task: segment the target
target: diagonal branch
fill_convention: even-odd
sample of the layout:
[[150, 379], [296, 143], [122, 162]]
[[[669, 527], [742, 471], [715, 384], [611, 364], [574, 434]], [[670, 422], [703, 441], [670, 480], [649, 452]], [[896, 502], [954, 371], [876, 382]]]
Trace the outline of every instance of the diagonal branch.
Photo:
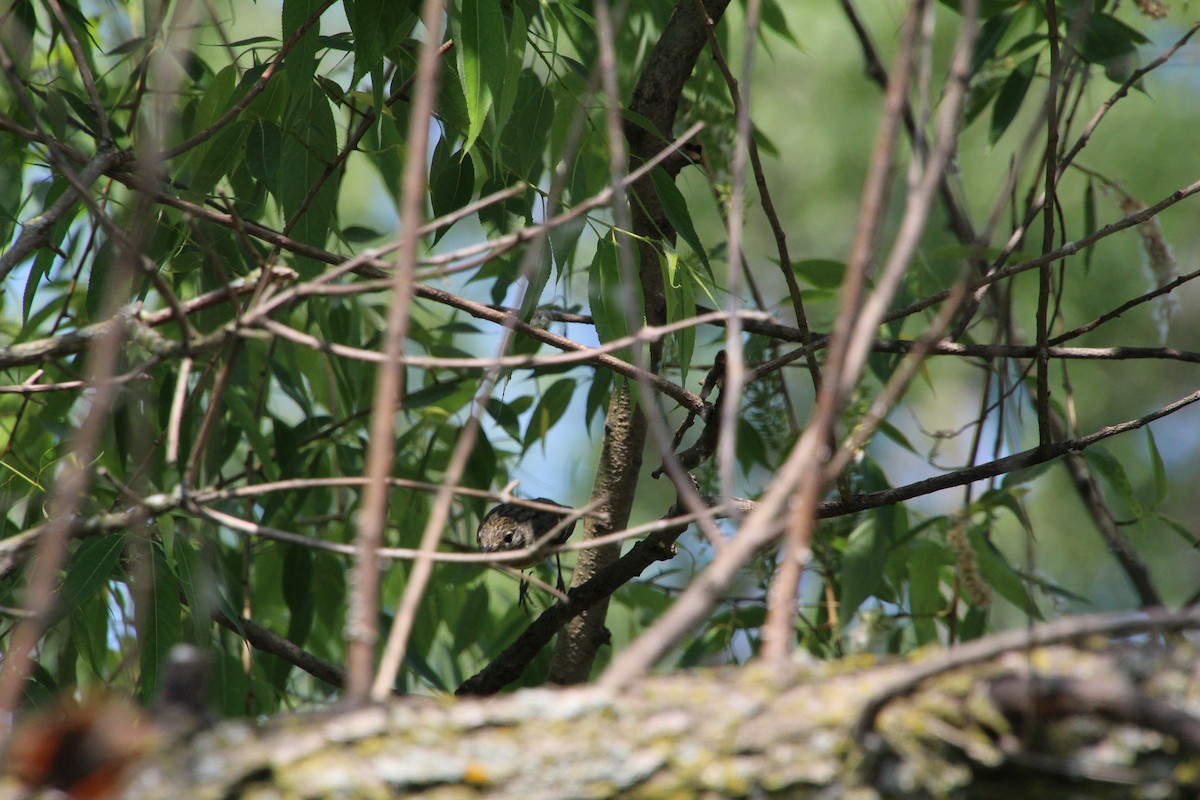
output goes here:
[[[395, 412], [404, 391], [405, 372], [399, 358], [404, 352], [409, 325], [418, 245], [417, 233], [423, 211], [426, 176], [425, 155], [435, 98], [443, 8], [441, 0], [424, 0], [421, 19], [428, 35], [421, 48], [413, 109], [409, 124], [409, 144], [402, 185], [401, 227], [404, 233], [393, 278], [393, 297], [388, 317], [385, 350], [388, 359], [377, 372], [366, 467], [368, 482], [357, 518], [355, 563], [348, 589], [346, 697], [353, 702], [364, 701], [376, 686], [375, 651], [380, 584], [379, 567], [375, 552], [382, 542], [387, 515], [388, 477], [391, 473], [395, 443]], [[423, 589], [422, 576], [427, 577], [432, 564], [426, 558], [417, 560], [413, 585]], [[432, 551], [433, 545], [428, 529], [422, 539], [422, 550]], [[405, 604], [419, 601], [419, 594], [406, 593]]]
[[568, 622], [607, 598], [624, 584], [638, 576], [653, 563], [671, 558], [676, 554], [672, 543], [686, 528], [686, 524], [656, 532], [638, 543], [625, 555], [597, 572], [585, 582], [570, 589], [567, 603], [558, 602], [544, 612], [499, 656], [478, 673], [465, 681], [456, 691], [457, 695], [491, 695], [518, 679], [532, 660]]

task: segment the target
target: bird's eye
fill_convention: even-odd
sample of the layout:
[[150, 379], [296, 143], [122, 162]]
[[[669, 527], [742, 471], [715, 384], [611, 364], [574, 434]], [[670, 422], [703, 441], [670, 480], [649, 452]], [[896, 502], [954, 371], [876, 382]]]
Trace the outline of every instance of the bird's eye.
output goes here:
[[514, 534], [510, 533], [505, 535], [504, 540], [506, 544], [512, 544], [513, 540], [513, 535]]

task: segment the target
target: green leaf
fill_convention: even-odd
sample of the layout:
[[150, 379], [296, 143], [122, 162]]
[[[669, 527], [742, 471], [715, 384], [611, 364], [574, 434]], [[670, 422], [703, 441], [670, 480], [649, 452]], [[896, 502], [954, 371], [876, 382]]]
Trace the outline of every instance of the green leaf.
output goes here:
[[841, 286], [844, 279], [846, 267], [845, 263], [827, 259], [809, 259], [791, 263], [795, 275], [817, 289], [835, 289]]
[[[589, 303], [600, 343], [607, 343], [627, 336], [645, 322], [640, 289], [636, 281], [631, 283], [623, 281], [617, 254], [617, 247], [611, 236], [598, 241], [596, 252], [589, 270]], [[616, 357], [631, 361], [632, 349], [625, 347], [615, 352]], [[634, 293], [636, 300], [633, 309], [627, 301], [628, 293]]]
[[[290, 92], [287, 81], [279, 80], [271, 80], [266, 84], [266, 88], [251, 101], [243, 113], [242, 119], [267, 119], [278, 122], [282, 121], [293, 98], [304, 97], [308, 90], [307, 85], [300, 93]], [[242, 74], [234, 93], [234, 99], [239, 99], [253, 88], [261, 77], [267, 65], [263, 64], [246, 69]]]
[[442, 674], [412, 647], [406, 653], [404, 661], [404, 668], [424, 680], [431, 688], [440, 693], [449, 694], [452, 687], [446, 685], [446, 681]]
[[500, 121], [508, 119], [516, 100], [520, 75], [523, 68], [527, 41], [528, 24], [527, 19], [519, 5], [514, 3], [510, 8], [511, 21], [504, 65], [503, 81], [500, 90], [493, 98], [493, 105], [496, 120]]
[[1018, 498], [1016, 493], [1024, 493], [1025, 490], [1019, 490], [1015, 492], [1011, 489], [992, 489], [985, 491], [973, 505], [973, 508], [989, 509], [1002, 508], [1010, 511], [1022, 526], [1028, 535], [1033, 536], [1033, 526]]
[[1001, 489], [1010, 489], [1031, 482], [1046, 473], [1053, 467], [1055, 462], [1043, 462], [1043, 463], [1008, 473], [1002, 478], [1001, 485]]
[[988, 19], [981, 28], [974, 50], [971, 74], [975, 75], [983, 65], [995, 57], [997, 47], [1007, 32], [1014, 15], [1007, 13], [1002, 13]]
[[259, 460], [264, 471], [273, 479], [279, 479], [279, 465], [273, 454], [271, 443], [263, 433], [261, 427], [262, 418], [252, 410], [253, 397], [247, 397], [247, 393], [257, 392], [257, 387], [238, 386], [228, 393], [227, 400], [231, 421], [250, 446], [255, 456]]
[[39, 110], [38, 117], [54, 136], [59, 139], [64, 140], [68, 138], [68, 130], [73, 130], [70, 111], [62, 93], [57, 91], [51, 91], [46, 93], [44, 105]]
[[[549, 242], [544, 238], [530, 246], [537, 246], [537, 258], [534, 264], [523, 296], [519, 315], [522, 320], [529, 323], [539, 305], [543, 293], [548, 284], [553, 271], [553, 265], [550, 250]], [[513, 352], [518, 352], [521, 348], [515, 344]]]
[[188, 607], [189, 633], [189, 640], [193, 642], [202, 642], [206, 641], [216, 603], [214, 577], [211, 568], [200, 556], [190, 542], [180, 541], [174, 551], [175, 557], [173, 566]]
[[595, 370], [593, 376], [585, 402], [585, 425], [590, 429], [592, 420], [598, 415], [602, 416], [607, 407], [613, 391], [613, 374], [607, 370]]
[[1040, 54], [1035, 54], [1018, 65], [1003, 83], [994, 105], [989, 133], [989, 144], [995, 144], [1014, 120], [1022, 104], [1034, 76]]
[[[979, 13], [982, 18], [986, 19], [996, 14], [1012, 8], [1014, 4], [1014, 0], [983, 0], [979, 4]], [[955, 10], [956, 12], [961, 13], [961, 0], [940, 0], [942, 4]]]
[[463, 485], [471, 488], [484, 489], [490, 488], [494, 482], [497, 474], [497, 457], [486, 431], [480, 430], [477, 435], [463, 477]]
[[182, 639], [181, 607], [179, 597], [179, 587], [159, 548], [153, 547], [142, 577], [149, 583], [134, 594], [137, 598], [137, 628], [139, 647], [140, 679], [138, 690], [139, 701], [149, 703], [156, 695], [163, 668], [167, 662], [169, 650]]
[[892, 513], [891, 509], [869, 513], [850, 534], [842, 561], [839, 578], [842, 588], [840, 602], [842, 613], [839, 618], [839, 624], [843, 629], [853, 619], [862, 603], [877, 592], [883, 583], [885, 565], [892, 542], [888, 525], [884, 524], [885, 517]]
[[704, 247], [696, 231], [685, 199], [671, 178], [660, 168], [656, 168], [649, 174], [668, 221], [678, 234], [699, 257], [710, 277], [715, 278]]
[[[1103, 67], [1106, 77], [1115, 83], [1122, 83], [1128, 79], [1139, 64], [1137, 48], [1149, 42], [1143, 34], [1111, 15], [1102, 13], [1088, 14], [1078, 39], [1077, 49], [1084, 62]], [[1144, 91], [1140, 81], [1134, 87]]]
[[21, 685], [21, 709], [40, 709], [51, 708], [56, 703], [61, 703], [63, 691], [48, 670], [36, 661], [30, 663], [30, 672], [27, 678]]
[[1166, 526], [1193, 548], [1200, 549], [1200, 538], [1187, 527], [1175, 520], [1160, 513], [1155, 513], [1151, 517]]
[[467, 592], [466, 600], [451, 626], [453, 638], [453, 649], [455, 653], [467, 653], [480, 642], [490, 636], [489, 623], [491, 619], [488, 612], [489, 602], [489, 593], [487, 585], [481, 582], [476, 585]]
[[494, 0], [462, 0], [459, 56], [461, 60], [461, 79], [470, 123], [463, 150], [469, 150], [482, 130], [494, 98], [502, 96], [506, 65], [506, 39], [504, 22], [499, 3]]
[[401, 185], [405, 159], [407, 150], [404, 137], [394, 124], [383, 122], [378, 126], [373, 126], [364, 138], [364, 149], [374, 154], [369, 160], [379, 174], [381, 183], [394, 201], [398, 202], [401, 195]]
[[112, 270], [114, 250], [111, 240], [106, 239], [98, 249], [90, 268], [85, 303], [88, 319], [93, 322], [99, 321], [105, 314], [105, 302], [110, 291], [119, 303], [125, 293], [118, 288], [109, 286], [115, 271], [117, 280], [121, 280], [124, 270]]
[[[667, 322], [675, 322], [695, 317], [696, 309], [690, 271], [679, 269], [679, 258], [677, 253], [668, 252], [662, 256], [666, 278]], [[669, 340], [674, 361], [680, 367], [680, 383], [685, 385], [694, 353], [696, 329], [690, 326], [672, 334]]]
[[74, 93], [63, 89], [56, 89], [55, 92], [61, 95], [62, 99], [70, 106], [75, 113], [76, 119], [92, 136], [98, 138], [100, 134], [99, 120], [96, 116], [93, 108], [88, 102]]
[[1039, 51], [1044, 50], [1047, 37], [1045, 33], [1038, 31], [1021, 37], [1011, 44], [1003, 51], [1002, 58], [1007, 59], [1015, 60], [1017, 56], [1036, 49]]
[[[314, 564], [313, 552], [307, 548], [295, 545], [283, 545], [282, 592], [289, 611], [289, 617], [286, 639], [300, 647], [306, 644], [314, 619], [314, 598], [312, 590], [312, 580]], [[286, 684], [287, 677], [291, 670], [291, 665], [279, 659], [276, 674], [272, 675], [274, 685], [282, 691]]]
[[1067, 589], [1037, 574], [1021, 571], [1018, 573], [1028, 586], [1037, 588], [1056, 599], [1083, 605], [1091, 602], [1088, 598]]
[[551, 257], [554, 264], [556, 275], [561, 276], [568, 275], [574, 262], [574, 257], [580, 237], [587, 224], [583, 219], [575, 219], [564, 224], [558, 225], [551, 229], [547, 238], [549, 243]]
[[[187, 137], [208, 129], [223, 115], [233, 101], [238, 78], [237, 65], [229, 65], [218, 72], [212, 79], [196, 106], [191, 125], [186, 131]], [[212, 145], [212, 138], [196, 146], [188, 156], [188, 164], [198, 165], [206, 152]]]
[[[461, 81], [458, 74], [458, 65], [456, 60], [445, 60], [442, 65], [446, 75], [439, 83], [439, 92], [435, 106], [438, 118], [444, 122], [450, 134], [465, 137], [471, 123]], [[408, 112], [405, 104], [397, 103], [392, 107], [399, 123], [404, 122], [400, 132], [406, 141], [408, 136]]]
[[1013, 569], [1001, 553], [992, 543], [986, 526], [972, 526], [969, 532], [970, 541], [975, 552], [980, 573], [986, 582], [1002, 597], [1015, 606], [1019, 611], [1041, 620], [1043, 617], [1025, 583], [1017, 571]]
[[213, 673], [210, 684], [213, 688], [211, 699], [219, 713], [224, 717], [233, 718], [244, 717], [247, 712], [247, 699], [250, 693], [249, 681], [242, 663], [227, 651], [222, 650], [217, 653], [212, 665]]
[[386, 84], [385, 61], [381, 59], [372, 64], [370, 69], [371, 81], [371, 108], [376, 112], [374, 124], [369, 129], [377, 135], [384, 125], [387, 109], [385, 105], [384, 89]]
[[968, 605], [967, 610], [958, 627], [959, 640], [965, 642], [975, 640], [983, 637], [987, 632], [987, 609]]
[[1153, 477], [1153, 499], [1150, 505], [1152, 510], [1160, 506], [1166, 498], [1169, 486], [1165, 466], [1151, 429], [1148, 425], [1145, 430]]
[[84, 662], [93, 675], [100, 677], [110, 674], [111, 651], [109, 646], [111, 629], [110, 623], [111, 599], [105, 592], [96, 592], [71, 616], [71, 632], [77, 639], [77, 648]]
[[106, 583], [124, 549], [126, 539], [124, 535], [117, 534], [85, 539], [70, 557], [62, 583], [56, 594], [55, 620], [60, 619], [74, 612], [95, 595]]
[[77, 3], [69, 2], [60, 4], [62, 11], [68, 22], [80, 39], [80, 44], [84, 46], [85, 56], [94, 69], [94, 64], [91, 59], [91, 48], [87, 45], [96, 46], [98, 43], [92, 30], [92, 23], [79, 7]]
[[25, 153], [13, 137], [2, 137], [0, 141], [0, 241], [10, 242], [19, 213], [23, 188], [22, 174], [25, 166]]
[[314, 561], [312, 592], [314, 597], [314, 608], [317, 621], [332, 633], [340, 633], [342, 622], [344, 618], [343, 600], [346, 588], [346, 573], [338, 556], [329, 553], [315, 552]]
[[947, 561], [945, 549], [924, 538], [916, 538], [908, 549], [906, 561], [908, 577], [908, 591], [910, 608], [913, 618], [913, 630], [918, 646], [938, 641], [936, 619], [945, 609], [945, 601], [941, 594], [940, 569]]
[[1145, 510], [1137, 497], [1123, 464], [1104, 446], [1098, 445], [1086, 449], [1083, 454], [1090, 466], [1098, 472], [1105, 482], [1126, 506], [1135, 519], [1140, 519], [1145, 516]]
[[[321, 182], [322, 176], [337, 157], [337, 145], [334, 119], [328, 100], [318, 86], [310, 84], [309, 90], [296, 104], [290, 113], [288, 126], [283, 135], [280, 164], [280, 193], [291, 236], [306, 244], [323, 248], [336, 211], [340, 173], [336, 169]], [[298, 258], [302, 274], [311, 277], [319, 266], [308, 258]]]
[[[14, 0], [6, 13], [11, 15], [6, 22], [5, 45], [18, 75], [25, 79], [29, 77], [32, 56], [35, 51], [32, 39], [38, 30], [37, 13], [32, 0]], [[0, 241], [9, 242], [8, 237], [3, 237]]]
[[765, 0], [761, 6], [761, 20], [764, 28], [772, 31], [789, 42], [799, 47], [799, 42], [789, 27], [787, 18], [777, 0]]
[[344, 228], [341, 232], [343, 238], [348, 242], [355, 244], [361, 244], [373, 241], [382, 237], [383, 233], [367, 226], [355, 225], [351, 225]]
[[544, 446], [546, 436], [552, 427], [562, 418], [573, 395], [576, 383], [573, 379], [561, 378], [550, 385], [541, 397], [530, 418], [522, 444], [522, 452], [527, 451], [534, 442], [542, 441]]
[[211, 141], [212, 146], [202, 151], [203, 155], [198, 161], [193, 161], [194, 171], [188, 187], [189, 191], [201, 196], [206, 196], [212, 193], [217, 184], [235, 168], [242, 158], [247, 156], [246, 142], [253, 126], [250, 121], [233, 122], [215, 135]]
[[1146, 44], [1149, 40], [1140, 32], [1114, 17], [1104, 13], [1092, 13], [1087, 16], [1079, 41], [1078, 48], [1080, 55], [1086, 63], [1101, 64], [1134, 53], [1139, 45]]
[[[451, 145], [448, 139], [444, 137], [437, 142], [431, 161], [429, 176], [431, 208], [435, 217], [443, 216], [466, 205], [470, 200], [474, 192], [475, 173], [473, 161], [466, 153], [466, 148], [450, 153]], [[450, 226], [443, 226], [436, 231], [434, 238], [435, 243], [450, 230]]]
[[765, 440], [757, 428], [745, 416], [738, 416], [736, 423], [737, 427], [737, 434], [735, 442], [735, 456], [744, 474], [749, 475], [754, 467], [758, 466], [769, 467], [768, 448]]
[[[621, 115], [624, 119], [626, 123], [632, 123], [642, 130], [647, 135], [655, 139], [661, 140], [662, 136], [657, 127], [649, 118], [630, 108], [621, 108]], [[667, 141], [661, 142], [665, 145]]]
[[259, 119], [250, 123], [246, 144], [246, 165], [253, 177], [263, 183], [275, 198], [280, 198], [280, 157], [282, 137], [279, 127], [269, 120]]
[[106, 54], [111, 56], [128, 54], [141, 48], [143, 44], [147, 41], [147, 37], [134, 37], [109, 50]]
[[[565, 275], [569, 275], [574, 264], [574, 257], [580, 237], [587, 224], [585, 218], [579, 218], [554, 226], [549, 232], [548, 237], [557, 275], [561, 277]], [[589, 156], [577, 153], [571, 160], [568, 170], [566, 183], [567, 189], [565, 196], [570, 203], [589, 196], [586, 165]], [[569, 104], [563, 104], [560, 108], [567, 109]]]
[[486, 408], [487, 412], [506, 434], [515, 441], [520, 441], [520, 419], [510, 404], [496, 398], [490, 398], [487, 402]]
[[[448, 416], [466, 405], [474, 395], [475, 387], [461, 378], [444, 382], [438, 382], [406, 395], [403, 402], [403, 407], [409, 411], [436, 405]], [[444, 402], [449, 398], [454, 398], [452, 402]]]
[[878, 426], [879, 432], [887, 438], [904, 449], [916, 455], [919, 455], [914, 447], [904, 434], [897, 428], [885, 420], [881, 420]]
[[73, 221], [72, 217], [68, 214], [51, 228], [47, 243], [34, 258], [26, 283], [22, 299], [22, 319], [24, 324], [28, 325], [31, 319], [35, 301], [42, 281], [56, 261], [56, 252], [60, 251], [63, 240]]
[[1002, 75], [997, 75], [981, 78], [973, 82], [966, 96], [964, 112], [964, 124], [969, 125], [992, 103], [1004, 83], [1006, 76]]
[[[294, 429], [279, 418], [272, 415], [268, 417], [271, 426], [271, 433], [275, 460], [279, 466], [281, 478], [288, 479], [304, 477], [305, 460], [301, 455], [302, 442]], [[307, 397], [302, 397], [299, 405], [307, 416], [312, 413]], [[299, 388], [290, 384], [284, 391], [288, 396], [293, 397], [301, 394]], [[282, 503], [284, 495], [279, 499], [274, 501]], [[282, 524], [287, 525], [291, 520], [287, 520]]]
[[[345, 32], [331, 35], [319, 35], [318, 40], [319, 46], [335, 51], [348, 52], [353, 52], [354, 49], [351, 35]], [[316, 76], [316, 80], [329, 80], [321, 76]]]
[[553, 121], [555, 104], [551, 92], [542, 85], [532, 71], [527, 69], [523, 71], [518, 82], [518, 93], [513, 112], [504, 127], [500, 136], [500, 152], [503, 163], [514, 173], [532, 184], [538, 184], [543, 167], [543, 153]]
[[[320, 24], [318, 20], [308, 28], [286, 56], [284, 76], [292, 92], [298, 95], [306, 94], [315, 72], [317, 61], [316, 57], [320, 42]], [[322, 0], [283, 0], [282, 9], [282, 35], [285, 42], [322, 7]]]
[[252, 45], [267, 43], [278, 43], [279, 39], [273, 36], [261, 35], [237, 40], [229, 43], [229, 48], [245, 48]]
[[[507, 199], [479, 209], [477, 215], [481, 226], [490, 236], [501, 235], [511, 232], [515, 223], [533, 219], [531, 211], [534, 193], [531, 187], [525, 191]], [[487, 179], [478, 192], [481, 197], [501, 191], [523, 183], [519, 177], [512, 173], [501, 170]], [[493, 299], [493, 303], [500, 303], [507, 288], [507, 284], [499, 290], [500, 299]], [[485, 272], [495, 263], [506, 259], [495, 259], [485, 266], [480, 271]], [[510, 274], [508, 277], [509, 283], [514, 276]]]

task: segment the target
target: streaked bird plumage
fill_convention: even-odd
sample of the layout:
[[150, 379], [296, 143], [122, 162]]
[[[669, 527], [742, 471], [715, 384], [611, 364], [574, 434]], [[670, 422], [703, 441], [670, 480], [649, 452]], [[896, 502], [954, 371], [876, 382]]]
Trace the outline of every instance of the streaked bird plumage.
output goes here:
[[[564, 513], [559, 513], [536, 509], [514, 503], [501, 503], [493, 508], [482, 518], [477, 533], [477, 543], [482, 552], [504, 552], [533, 546], [565, 518], [570, 508], [546, 498], [535, 498], [533, 502], [564, 508]], [[575, 521], [571, 521], [551, 541], [543, 543], [543, 547], [560, 545], [566, 542], [574, 531]], [[535, 553], [530, 558], [515, 562], [505, 562], [512, 566], [522, 568], [536, 565], [545, 559], [547, 555]]]

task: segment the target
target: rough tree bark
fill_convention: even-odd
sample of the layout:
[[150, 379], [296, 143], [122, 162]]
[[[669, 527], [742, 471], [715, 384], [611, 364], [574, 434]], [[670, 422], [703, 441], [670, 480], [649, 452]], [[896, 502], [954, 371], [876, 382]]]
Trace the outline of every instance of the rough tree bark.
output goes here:
[[[285, 716], [261, 726], [246, 722], [223, 723], [171, 746], [163, 745], [132, 773], [122, 796], [129, 798], [256, 798], [513, 797], [532, 798], [683, 797], [943, 797], [1006, 798], [1191, 797], [1200, 787], [1200, 672], [1194, 669], [1196, 648], [1169, 631], [1200, 627], [1200, 611], [1077, 617], [883, 665], [866, 658], [769, 670], [764, 665], [653, 677], [617, 695], [591, 687], [527, 690], [495, 699], [460, 701], [410, 697], [386, 706]], [[0, 800], [21, 796], [11, 779], [0, 783]], [[1097, 635], [1123, 636], [1150, 634], [1114, 642]]]

